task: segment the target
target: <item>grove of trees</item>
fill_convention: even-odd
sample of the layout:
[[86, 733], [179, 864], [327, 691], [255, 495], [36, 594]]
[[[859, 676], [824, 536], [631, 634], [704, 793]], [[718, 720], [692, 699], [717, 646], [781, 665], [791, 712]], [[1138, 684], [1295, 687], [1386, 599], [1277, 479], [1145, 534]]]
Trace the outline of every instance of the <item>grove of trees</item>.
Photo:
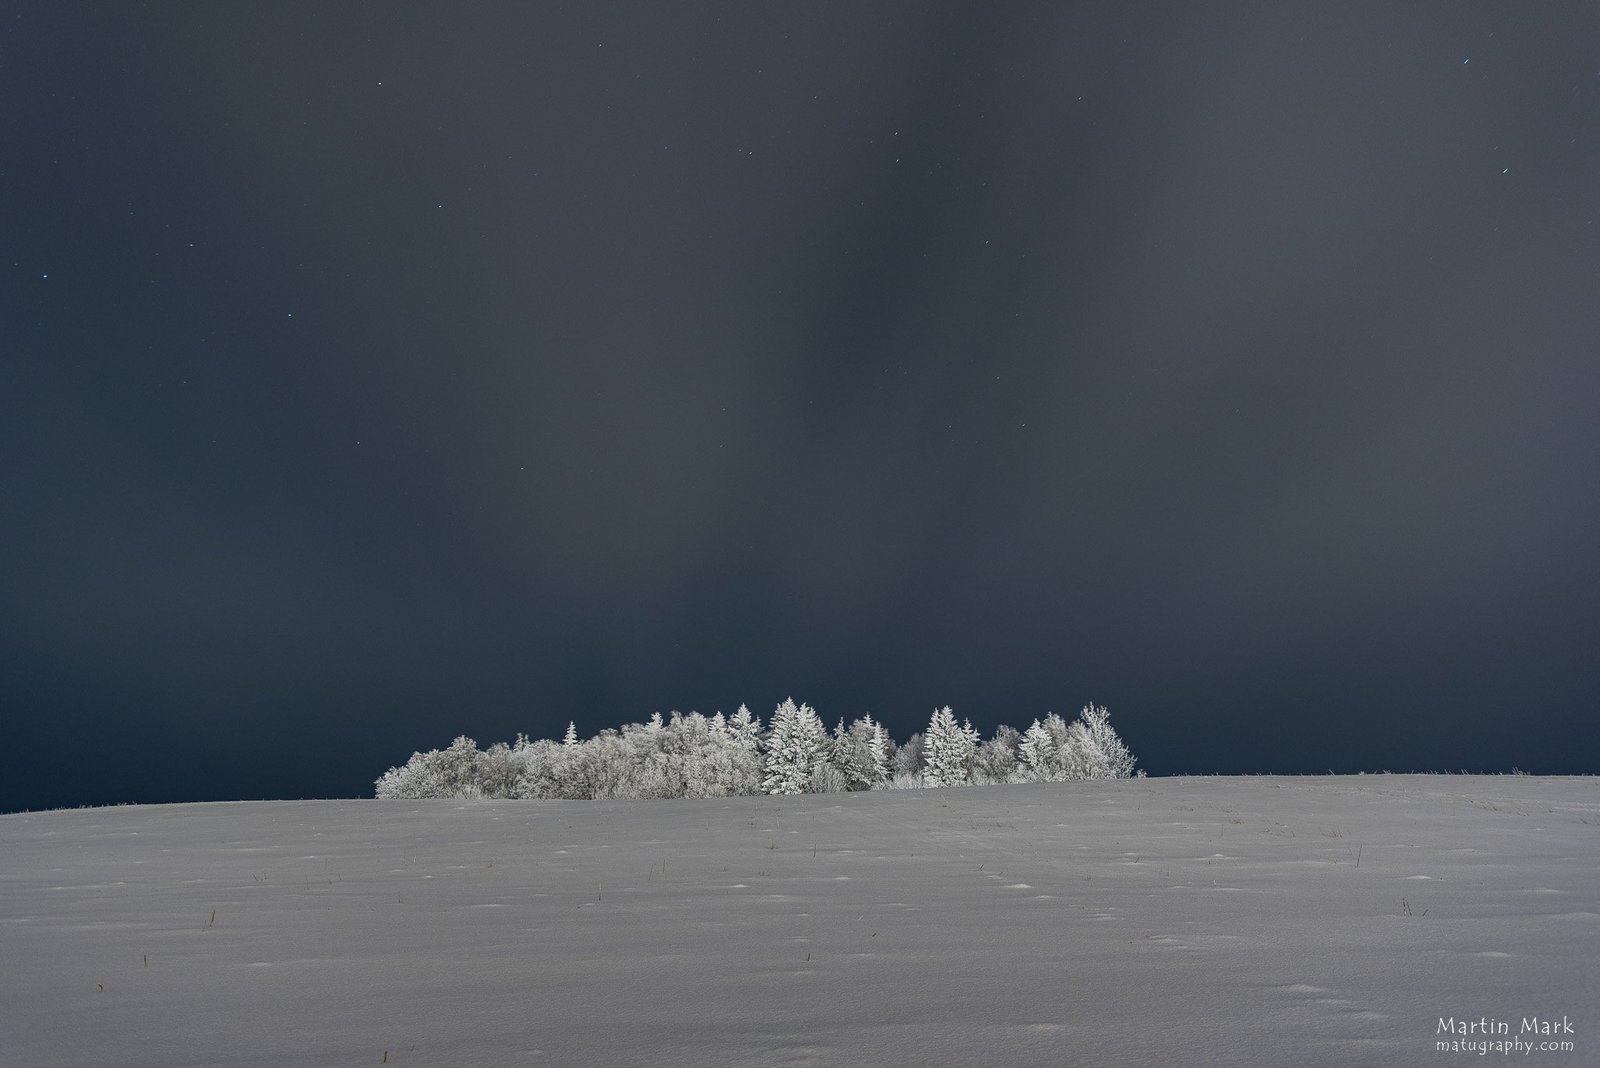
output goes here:
[[377, 798], [635, 799], [841, 792], [882, 789], [1124, 778], [1135, 776], [1135, 759], [1110, 724], [1107, 709], [1090, 704], [1070, 724], [1053, 712], [1021, 732], [1003, 725], [985, 742], [968, 721], [958, 723], [949, 707], [934, 711], [926, 730], [897, 745], [882, 725], [866, 715], [828, 731], [815, 709], [788, 699], [777, 707], [766, 727], [743, 706], [733, 716], [672, 713], [665, 721], [658, 712], [648, 722], [607, 729], [584, 741], [570, 723], [562, 741], [518, 739], [480, 749], [472, 739], [459, 736], [447, 749], [416, 753], [375, 780]]

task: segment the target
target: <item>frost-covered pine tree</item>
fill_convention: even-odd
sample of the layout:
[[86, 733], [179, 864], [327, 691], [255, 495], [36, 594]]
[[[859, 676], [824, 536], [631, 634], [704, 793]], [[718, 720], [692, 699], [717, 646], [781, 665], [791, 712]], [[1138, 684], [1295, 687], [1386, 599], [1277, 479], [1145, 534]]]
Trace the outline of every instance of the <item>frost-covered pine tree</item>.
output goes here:
[[849, 753], [849, 740], [845, 720], [841, 717], [826, 742], [826, 749], [827, 761], [844, 775]]
[[791, 697], [778, 706], [770, 718], [763, 742], [763, 759], [764, 775], [762, 786], [764, 793], [800, 793], [795, 772], [791, 766], [793, 745], [798, 709]]
[[777, 707], [773, 715], [765, 744], [765, 775], [762, 782], [763, 791], [770, 794], [799, 794], [809, 790], [815, 766], [825, 758], [827, 733], [816, 712], [806, 705], [796, 706], [791, 697]]
[[868, 716], [864, 716], [859, 722], [864, 728], [864, 745], [857, 745], [856, 772], [868, 789], [880, 789], [889, 779], [889, 748], [890, 742], [887, 730]]
[[958, 725], [950, 708], [947, 706], [934, 712], [923, 740], [923, 784], [932, 787], [955, 786], [967, 783], [976, 744], [976, 733], [968, 726]]
[[873, 769], [876, 776], [872, 788], [876, 789], [887, 782], [892, 774], [893, 760], [896, 748], [888, 731], [881, 723], [871, 722], [872, 736], [870, 747]]
[[574, 721], [570, 721], [567, 728], [562, 742], [563, 746], [570, 748], [578, 744], [579, 741]]
[[760, 746], [761, 726], [759, 719], [753, 717], [746, 706], [742, 704], [739, 709], [728, 721], [726, 744], [729, 763], [729, 795], [753, 795], [761, 793], [764, 774], [764, 764]]
[[758, 718], [753, 716], [746, 705], [741, 704], [738, 710], [729, 720], [729, 729], [753, 746], [758, 743], [762, 732], [762, 726]]

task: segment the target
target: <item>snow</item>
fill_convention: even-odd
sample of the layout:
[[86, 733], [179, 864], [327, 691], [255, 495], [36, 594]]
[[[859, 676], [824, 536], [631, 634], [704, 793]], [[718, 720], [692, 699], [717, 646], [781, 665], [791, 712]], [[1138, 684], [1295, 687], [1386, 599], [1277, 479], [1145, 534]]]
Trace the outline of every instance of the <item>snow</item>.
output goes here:
[[[0, 816], [0, 1065], [364, 1065], [591, 1065], [1351, 1065], [1436, 1065], [1476, 1054], [1435, 1052], [1435, 1041], [1570, 1041], [1572, 1050], [1529, 1053], [1539, 1065], [1600, 1064], [1600, 780], [1515, 777], [1364, 776], [1315, 778], [1186, 778], [664, 802], [404, 801], [263, 802], [57, 811]], [[1569, 1023], [1572, 1035], [1521, 1034], [1523, 1016]], [[1488, 1023], [1490, 1034], [1439, 1035], [1439, 1018]]]

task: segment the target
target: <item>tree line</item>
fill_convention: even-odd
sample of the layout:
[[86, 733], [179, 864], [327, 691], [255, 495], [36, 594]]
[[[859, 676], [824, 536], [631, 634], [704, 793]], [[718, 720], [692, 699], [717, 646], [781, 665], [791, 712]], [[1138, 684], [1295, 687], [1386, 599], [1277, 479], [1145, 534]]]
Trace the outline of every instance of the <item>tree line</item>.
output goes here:
[[582, 741], [570, 722], [563, 741], [518, 739], [480, 749], [472, 739], [461, 735], [447, 748], [414, 753], [405, 764], [388, 769], [375, 783], [377, 798], [636, 799], [842, 792], [879, 789], [1125, 778], [1135, 776], [1135, 758], [1110, 724], [1107, 709], [1089, 704], [1071, 724], [1053, 712], [1021, 732], [1003, 724], [984, 742], [969, 721], [958, 722], [948, 706], [934, 712], [927, 728], [897, 745], [883, 726], [868, 715], [829, 731], [814, 708], [788, 700], [779, 705], [765, 726], [742, 705], [733, 716], [672, 713], [665, 721], [658, 712], [643, 724], [629, 724]]

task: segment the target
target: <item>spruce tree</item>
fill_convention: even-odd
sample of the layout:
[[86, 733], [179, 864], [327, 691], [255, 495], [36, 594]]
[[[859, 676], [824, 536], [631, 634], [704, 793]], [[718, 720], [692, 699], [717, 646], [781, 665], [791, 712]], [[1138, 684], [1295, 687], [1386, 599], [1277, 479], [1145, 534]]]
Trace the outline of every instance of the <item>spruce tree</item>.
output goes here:
[[843, 732], [835, 752], [835, 762], [841, 769], [845, 777], [848, 789], [855, 791], [879, 788], [888, 780], [888, 761], [884, 730], [867, 715], [855, 721]]
[[932, 787], [955, 786], [966, 783], [975, 745], [975, 732], [958, 725], [950, 708], [947, 706], [934, 712], [924, 737], [924, 757], [923, 784]]
[[775, 710], [765, 742], [765, 774], [761, 787], [768, 794], [800, 794], [809, 788], [814, 767], [823, 756], [826, 731], [815, 711], [806, 705], [796, 706], [790, 697]]

